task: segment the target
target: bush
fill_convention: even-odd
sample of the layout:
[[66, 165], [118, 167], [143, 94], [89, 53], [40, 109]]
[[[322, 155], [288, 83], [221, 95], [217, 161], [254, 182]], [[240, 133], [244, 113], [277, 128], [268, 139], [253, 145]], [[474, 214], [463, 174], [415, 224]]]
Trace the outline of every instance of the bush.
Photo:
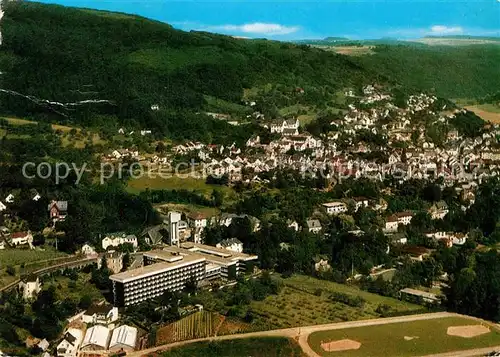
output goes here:
[[12, 266], [10, 265], [6, 267], [6, 271], [9, 275], [14, 276], [16, 273], [16, 269]]
[[330, 295], [329, 299], [335, 302], [339, 302], [352, 307], [356, 307], [361, 308], [365, 306], [366, 300], [359, 296], [351, 296], [347, 294], [338, 292], [335, 292]]

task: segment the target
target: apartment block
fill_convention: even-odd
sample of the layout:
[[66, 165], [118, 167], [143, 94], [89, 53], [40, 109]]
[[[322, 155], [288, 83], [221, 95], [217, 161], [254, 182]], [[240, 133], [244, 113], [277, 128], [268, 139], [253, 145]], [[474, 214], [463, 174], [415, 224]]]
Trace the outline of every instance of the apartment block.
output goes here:
[[160, 296], [165, 290], [174, 291], [178, 291], [184, 289], [187, 283], [193, 279], [197, 282], [204, 279], [206, 261], [203, 257], [175, 254], [163, 255], [162, 262], [131, 270], [110, 276], [113, 285], [114, 303], [115, 306], [128, 306], [153, 298]]
[[131, 270], [110, 276], [113, 286], [114, 302], [115, 306], [126, 306], [135, 304], [145, 300], [159, 296], [166, 290], [175, 291], [184, 289], [187, 282], [193, 279], [197, 282], [204, 280], [208, 281], [218, 279], [233, 281], [237, 276], [246, 272], [252, 272], [257, 256], [234, 252], [221, 248], [189, 242], [191, 243], [183, 243], [179, 246], [169, 246], [162, 249], [143, 253], [144, 267]]

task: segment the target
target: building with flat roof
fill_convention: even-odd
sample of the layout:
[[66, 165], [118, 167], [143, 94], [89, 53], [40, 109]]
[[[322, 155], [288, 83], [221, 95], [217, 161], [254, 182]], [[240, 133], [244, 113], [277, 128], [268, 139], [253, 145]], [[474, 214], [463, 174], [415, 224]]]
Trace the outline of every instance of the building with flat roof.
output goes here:
[[152, 298], [159, 296], [166, 290], [173, 291], [183, 290], [187, 282], [193, 279], [197, 282], [204, 279], [206, 259], [198, 256], [174, 254], [162, 254], [163, 258], [160, 263], [154, 263], [153, 259], [154, 255], [149, 255], [143, 259], [152, 265], [149, 265], [110, 276], [113, 286], [114, 302], [115, 306], [128, 306]]
[[161, 250], [155, 250], [143, 253], [144, 267], [134, 269], [110, 276], [113, 285], [114, 303], [118, 306], [126, 306], [159, 296], [166, 290], [175, 291], [184, 289], [187, 283], [193, 279], [197, 283], [203, 280], [207, 281], [216, 279], [233, 280], [239, 275], [248, 271], [252, 273], [257, 256], [245, 254], [211, 246], [189, 242], [180, 244], [180, 246], [172, 246], [166, 247]]

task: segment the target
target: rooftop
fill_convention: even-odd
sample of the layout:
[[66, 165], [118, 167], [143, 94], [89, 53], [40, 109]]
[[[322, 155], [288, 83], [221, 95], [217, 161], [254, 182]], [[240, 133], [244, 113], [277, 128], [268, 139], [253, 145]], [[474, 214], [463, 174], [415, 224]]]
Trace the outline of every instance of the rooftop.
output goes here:
[[[177, 259], [172, 259], [173, 255], [167, 253], [168, 259], [172, 261], [163, 261], [163, 262], [145, 266], [140, 268], [134, 269], [109, 276], [111, 280], [120, 282], [124, 283], [126, 282], [151, 276], [187, 265], [190, 265], [199, 262], [204, 262], [205, 258], [200, 256], [188, 255], [177, 256]], [[144, 253], [145, 256], [149, 255], [153, 252]], [[163, 251], [152, 251], [156, 253]]]
[[345, 203], [344, 203], [340, 201], [335, 201], [333, 202], [323, 203], [323, 206], [328, 207], [334, 207], [341, 206], [345, 206]]

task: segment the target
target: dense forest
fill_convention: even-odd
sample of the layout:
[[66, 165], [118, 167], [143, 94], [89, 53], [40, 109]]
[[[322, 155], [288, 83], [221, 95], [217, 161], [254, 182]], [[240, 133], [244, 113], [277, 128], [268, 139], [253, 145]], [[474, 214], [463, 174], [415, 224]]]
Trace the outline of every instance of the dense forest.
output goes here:
[[500, 78], [500, 45], [496, 44], [491, 45], [451, 46], [418, 46], [397, 44], [393, 45], [376, 46], [374, 55], [357, 57], [360, 63], [365, 69], [379, 73], [395, 80], [399, 83], [410, 88], [433, 91], [439, 96], [449, 98], [478, 98], [496, 92]]
[[[153, 129], [158, 136], [210, 141], [220, 131], [237, 137], [252, 131], [247, 128], [241, 129], [196, 113], [206, 106], [206, 95], [237, 103], [241, 101], [244, 89], [269, 83], [280, 83], [291, 88], [320, 85], [339, 89], [349, 85], [359, 84], [376, 79], [347, 57], [303, 46], [264, 40], [249, 41], [208, 33], [179, 31], [166, 24], [135, 16], [131, 16], [20, 1], [7, 3], [2, 24], [3, 43], [0, 55], [0, 67], [3, 73], [1, 87], [10, 91], [0, 91], [0, 110], [6, 113], [62, 122], [75, 121], [84, 126], [98, 125], [96, 113], [105, 114], [118, 119], [119, 124]], [[151, 105], [158, 105], [159, 111], [151, 111]]]
[[[201, 114], [205, 110], [213, 110], [214, 99], [234, 105], [242, 104], [244, 89], [261, 88], [269, 84], [291, 91], [297, 88], [307, 88], [303, 99], [318, 105], [326, 102], [339, 90], [368, 83], [400, 83], [406, 88], [433, 91], [439, 96], [455, 98], [460, 97], [478, 98], [493, 93], [500, 78], [500, 70], [497, 65], [500, 55], [500, 46], [439, 47], [404, 45], [378, 45], [373, 55], [358, 57], [344, 56], [305, 45], [264, 40], [247, 40], [209, 33], [179, 31], [167, 24], [136, 16], [20, 1], [4, 4], [5, 15], [2, 21], [3, 44], [0, 53], [0, 113], [41, 120], [77, 124], [86, 127], [101, 127], [104, 122], [130, 127], [151, 129], [157, 138], [201, 140], [209, 142], [226, 142], [234, 138], [242, 142], [257, 129], [244, 126], [237, 127]], [[279, 101], [260, 104], [274, 108], [283, 104]], [[157, 105], [160, 110], [152, 110], [151, 105]], [[265, 113], [274, 112], [258, 107]]]

